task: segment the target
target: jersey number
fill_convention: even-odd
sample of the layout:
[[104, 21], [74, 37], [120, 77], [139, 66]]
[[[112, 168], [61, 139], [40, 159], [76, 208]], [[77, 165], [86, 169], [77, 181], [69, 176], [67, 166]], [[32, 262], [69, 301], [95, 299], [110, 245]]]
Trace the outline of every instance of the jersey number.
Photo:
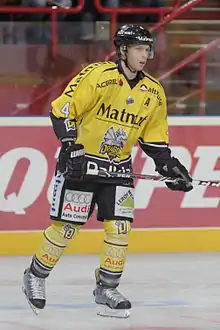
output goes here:
[[64, 117], [68, 117], [70, 112], [70, 102], [67, 102], [63, 107], [61, 110], [61, 114], [62, 113], [66, 116]]

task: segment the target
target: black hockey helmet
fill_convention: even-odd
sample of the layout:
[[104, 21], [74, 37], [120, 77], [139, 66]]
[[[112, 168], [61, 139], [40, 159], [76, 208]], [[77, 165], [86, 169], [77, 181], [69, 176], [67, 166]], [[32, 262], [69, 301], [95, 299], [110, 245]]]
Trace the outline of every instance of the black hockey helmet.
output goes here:
[[127, 47], [127, 46], [132, 44], [149, 45], [150, 49], [149, 58], [153, 58], [153, 45], [154, 41], [152, 36], [150, 32], [142, 26], [134, 24], [126, 24], [122, 26], [116, 31], [116, 32], [114, 36], [114, 44], [116, 48], [118, 55], [120, 54], [120, 47], [123, 46]]

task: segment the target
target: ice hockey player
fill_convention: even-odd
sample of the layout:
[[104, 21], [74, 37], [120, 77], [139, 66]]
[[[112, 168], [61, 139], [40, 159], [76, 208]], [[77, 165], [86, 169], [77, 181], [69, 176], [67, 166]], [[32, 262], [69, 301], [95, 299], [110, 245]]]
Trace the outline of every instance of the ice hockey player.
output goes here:
[[33, 258], [29, 267], [25, 270], [23, 280], [23, 290], [34, 312], [44, 308], [46, 303], [45, 290], [45, 281], [63, 253], [70, 240], [75, 239], [79, 230], [87, 221], [97, 204], [97, 220], [103, 222], [105, 237], [100, 257], [100, 267], [95, 271], [96, 285], [93, 293], [97, 304], [104, 305], [106, 310], [100, 315], [111, 316], [114, 311], [116, 317], [127, 317], [132, 303], [117, 290], [124, 269], [134, 208], [134, 191], [133, 181], [128, 178], [102, 178], [97, 176], [87, 175], [88, 171], [100, 169], [115, 172], [132, 173], [131, 151], [134, 145], [138, 142], [143, 151], [154, 160], [156, 171], [163, 176], [175, 178], [174, 182], [166, 183], [169, 189], [187, 192], [193, 188], [191, 178], [187, 170], [177, 158], [171, 156], [171, 152], [168, 146], [166, 99], [162, 85], [154, 78], [143, 71], [148, 59], [153, 57], [153, 39], [149, 31], [140, 26], [127, 24], [117, 30], [114, 40], [118, 62], [102, 62], [89, 65], [70, 81], [63, 93], [52, 102], [51, 118], [54, 131], [61, 144], [61, 148], [57, 163], [50, 215], [53, 224], [45, 230], [42, 236], [42, 243]]

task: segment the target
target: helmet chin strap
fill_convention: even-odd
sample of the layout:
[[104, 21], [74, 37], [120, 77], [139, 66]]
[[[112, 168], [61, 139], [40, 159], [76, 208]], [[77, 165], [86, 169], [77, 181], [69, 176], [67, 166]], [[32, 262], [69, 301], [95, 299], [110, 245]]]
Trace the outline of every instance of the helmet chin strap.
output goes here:
[[125, 65], [129, 70], [131, 73], [137, 73], [137, 71], [132, 68], [128, 63], [128, 61], [127, 56], [125, 60], [123, 60], [125, 64]]
[[134, 74], [135, 73], [137, 73], [136, 69], [135, 71], [129, 64], [128, 62], [127, 51], [128, 53], [127, 45], [124, 50], [124, 51], [126, 55], [125, 54], [125, 59], [123, 59], [124, 62], [126, 67], [128, 68], [130, 72]]

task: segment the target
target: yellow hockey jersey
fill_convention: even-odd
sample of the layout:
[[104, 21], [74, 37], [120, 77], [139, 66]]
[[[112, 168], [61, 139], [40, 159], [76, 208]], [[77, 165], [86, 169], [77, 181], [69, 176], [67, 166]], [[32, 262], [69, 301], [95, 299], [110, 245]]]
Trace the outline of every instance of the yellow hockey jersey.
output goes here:
[[132, 148], [138, 140], [141, 145], [167, 147], [168, 143], [168, 136], [166, 98], [162, 85], [148, 74], [143, 72], [139, 72], [138, 81], [134, 87], [130, 85], [119, 63], [107, 62], [102, 62], [89, 65], [70, 81], [63, 93], [56, 99], [52, 103], [52, 114], [57, 118], [64, 118], [66, 130], [68, 132], [76, 130], [77, 134], [76, 143], [80, 143], [84, 145], [88, 167], [99, 169], [103, 168], [112, 171], [131, 171], [131, 154]]

